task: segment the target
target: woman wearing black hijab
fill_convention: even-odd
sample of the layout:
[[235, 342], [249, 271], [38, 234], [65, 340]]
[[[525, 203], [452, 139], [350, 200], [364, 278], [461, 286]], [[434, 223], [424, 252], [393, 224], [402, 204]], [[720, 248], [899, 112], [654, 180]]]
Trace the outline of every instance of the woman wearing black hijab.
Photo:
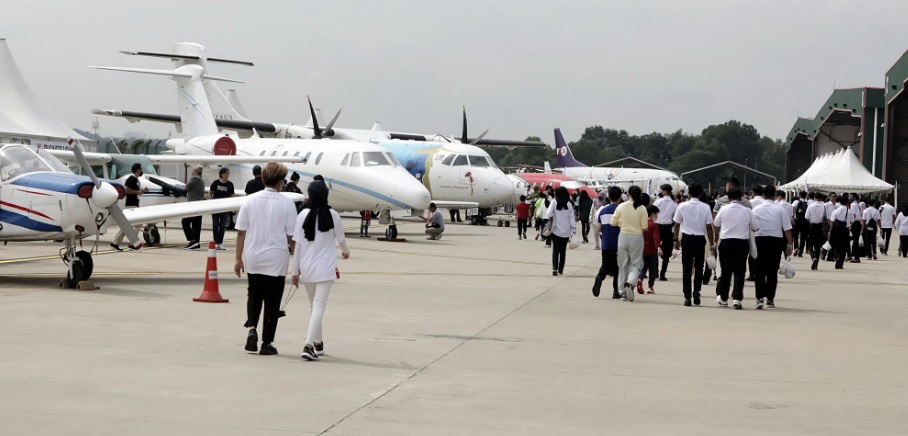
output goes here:
[[558, 187], [555, 191], [555, 201], [551, 203], [546, 213], [546, 218], [552, 222], [552, 232], [550, 237], [552, 244], [552, 248], [553, 276], [561, 275], [564, 271], [566, 250], [569, 241], [576, 229], [576, 224], [573, 206], [570, 201], [570, 196], [566, 188], [562, 187]]
[[324, 348], [322, 330], [322, 321], [330, 290], [336, 277], [337, 261], [335, 244], [340, 245], [343, 259], [348, 259], [350, 255], [343, 231], [343, 226], [339, 214], [328, 205], [328, 188], [323, 181], [314, 181], [308, 185], [308, 199], [306, 207], [297, 217], [294, 236], [295, 248], [292, 269], [292, 283], [297, 286], [301, 281], [306, 289], [309, 298], [311, 313], [305, 346], [301, 357], [307, 360], [318, 360], [319, 356], [324, 354]]

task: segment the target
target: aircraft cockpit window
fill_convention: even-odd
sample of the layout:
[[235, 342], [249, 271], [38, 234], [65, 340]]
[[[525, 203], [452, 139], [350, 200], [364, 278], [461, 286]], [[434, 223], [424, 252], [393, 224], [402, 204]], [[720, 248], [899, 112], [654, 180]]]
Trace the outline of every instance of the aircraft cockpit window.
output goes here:
[[453, 162], [452, 166], [465, 166], [469, 165], [468, 160], [466, 155], [457, 155]]
[[491, 166], [489, 162], [486, 157], [482, 156], [474, 155], [470, 155], [469, 157], [470, 165], [478, 167], [489, 167]]
[[68, 173], [72, 171], [69, 168], [66, 164], [56, 157], [52, 155], [42, 148], [38, 148], [37, 151], [38, 156], [55, 171]]
[[352, 167], [358, 167], [362, 166], [362, 157], [360, 152], [354, 152], [352, 155], [350, 163], [351, 168]]
[[16, 146], [9, 146], [0, 150], [0, 180], [7, 180], [23, 174], [42, 171], [53, 171], [50, 167], [40, 159], [36, 153], [26, 147]]
[[386, 152], [382, 152], [390, 163], [392, 167], [395, 167], [402, 166], [392, 154]]
[[456, 156], [457, 155], [452, 154], [447, 156], [446, 156], [442, 162], [441, 161], [442, 164], [447, 166], [451, 166]]
[[350, 154], [349, 153], [345, 155], [341, 163], [341, 166], [347, 166], [349, 162], [350, 158]]
[[390, 166], [391, 164], [383, 153], [378, 151], [370, 151], [368, 152], [363, 152], [363, 159], [365, 167], [378, 166]]

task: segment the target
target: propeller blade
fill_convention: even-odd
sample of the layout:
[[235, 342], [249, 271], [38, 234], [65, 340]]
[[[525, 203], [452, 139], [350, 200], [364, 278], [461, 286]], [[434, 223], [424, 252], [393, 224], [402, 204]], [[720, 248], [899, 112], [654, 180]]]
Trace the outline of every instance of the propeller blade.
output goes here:
[[318, 139], [322, 137], [321, 132], [322, 132], [319, 127], [317, 118], [315, 110], [311, 101], [311, 99], [307, 94], [307, 98], [312, 119], [313, 122], [314, 138]]
[[108, 208], [111, 217], [113, 217], [118, 226], [134, 247], [141, 248], [142, 244], [140, 242], [138, 234], [117, 204], [116, 203]]
[[334, 117], [333, 117], [325, 128], [326, 131], [331, 131], [333, 127], [333, 126], [339, 117], [343, 109], [343, 107], [341, 107], [337, 112]]
[[486, 129], [485, 131], [480, 134], [477, 138], [473, 139], [470, 143], [471, 145], [475, 145], [480, 141], [481, 141], [484, 136], [489, 132], [489, 129]]
[[95, 185], [96, 189], [100, 189], [101, 185], [101, 181], [97, 177], [83, 153], [83, 149], [80, 141], [75, 141], [69, 137], [68, 141], [81, 167], [83, 175], [87, 175]]
[[462, 133], [462, 137], [461, 142], [463, 143], [467, 143], [467, 118], [466, 113], [465, 106], [463, 106], [463, 114]]
[[444, 135], [443, 135], [439, 132], [437, 132], [437, 136], [438, 136], [445, 140], [446, 142], [451, 143], [452, 141]]

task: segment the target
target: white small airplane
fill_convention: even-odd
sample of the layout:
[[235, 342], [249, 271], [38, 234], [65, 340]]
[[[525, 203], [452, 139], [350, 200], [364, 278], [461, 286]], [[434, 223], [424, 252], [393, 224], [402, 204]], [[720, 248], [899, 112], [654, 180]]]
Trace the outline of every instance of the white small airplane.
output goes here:
[[687, 191], [687, 186], [678, 175], [670, 171], [657, 169], [645, 168], [595, 167], [590, 167], [576, 160], [564, 139], [560, 129], [556, 128], [554, 132], [557, 158], [557, 168], [562, 174], [578, 180], [603, 180], [610, 185], [620, 186], [624, 189], [632, 185], [640, 186], [644, 192], [658, 193], [661, 184], [670, 184], [673, 188], [673, 192], [676, 196], [681, 190]]
[[[510, 182], [502, 171], [498, 169], [490, 155], [475, 145], [526, 146], [546, 146], [538, 142], [490, 140], [483, 139], [488, 130], [475, 139], [467, 137], [465, 112], [463, 122], [463, 134], [460, 140], [439, 135], [430, 136], [379, 131], [376, 126], [371, 130], [332, 128], [339, 117], [340, 110], [325, 128], [320, 128], [316, 111], [309, 102], [311, 117], [307, 125], [280, 124], [250, 121], [246, 118], [234, 91], [225, 96], [212, 81], [203, 76], [201, 80], [218, 127], [239, 132], [242, 137], [245, 133], [278, 138], [345, 139], [374, 143], [389, 149], [410, 173], [429, 190], [432, 200], [438, 207], [453, 208], [479, 208], [482, 212], [473, 219], [480, 220], [494, 207], [508, 202], [512, 199]], [[171, 58], [176, 66], [199, 65], [207, 72], [208, 62], [226, 62], [245, 65], [253, 65], [248, 62], [209, 58], [203, 46], [193, 43], [176, 43], [172, 54], [130, 51], [122, 53], [134, 55]], [[181, 121], [177, 116], [113, 110], [93, 110], [97, 114], [124, 117], [132, 122], [143, 120], [177, 123]]]
[[[321, 174], [332, 191], [331, 206], [340, 211], [381, 211], [380, 222], [389, 224], [388, 236], [395, 237], [397, 232], [394, 217], [409, 214], [411, 210], [423, 210], [429, 205], [430, 197], [425, 187], [413, 178], [387, 150], [377, 145], [355, 141], [335, 141], [328, 144], [320, 140], [286, 139], [253, 137], [246, 139], [219, 133], [201, 79], [230, 80], [205, 75], [204, 69], [199, 65], [187, 64], [173, 70], [103, 67], [94, 67], [101, 69], [168, 76], [177, 82], [179, 107], [183, 138], [169, 140], [166, 146], [178, 155], [268, 157], [300, 157], [303, 162], [289, 165], [289, 169], [301, 176], [301, 189], [305, 190], [308, 183], [317, 175]], [[252, 178], [250, 164], [230, 164], [233, 181], [243, 183]], [[209, 168], [204, 177], [208, 182], [216, 178], [217, 168]]]
[[[151, 206], [122, 210], [116, 203], [126, 195], [123, 185], [116, 181], [99, 179], [91, 169], [78, 142], [72, 149], [87, 176], [76, 175], [61, 161], [47, 151], [36, 146], [19, 144], [0, 144], [0, 240], [5, 244], [9, 242], [60, 240], [66, 242], [61, 258], [68, 268], [65, 284], [72, 289], [80, 282], [91, 277], [94, 268], [91, 252], [82, 250], [78, 242], [92, 235], [96, 236], [94, 247], [98, 244], [97, 237], [106, 232], [112, 218], [124, 232], [132, 245], [138, 248], [143, 247], [133, 227], [150, 222], [238, 210], [244, 199], [234, 198], [177, 204]], [[303, 195], [284, 193], [296, 201], [302, 201]]]

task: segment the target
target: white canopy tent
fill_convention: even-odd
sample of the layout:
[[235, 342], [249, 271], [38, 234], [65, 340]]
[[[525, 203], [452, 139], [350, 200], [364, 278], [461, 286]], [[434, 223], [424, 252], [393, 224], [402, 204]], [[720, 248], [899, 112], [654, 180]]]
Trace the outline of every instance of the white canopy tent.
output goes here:
[[882, 192], [892, 190], [894, 186], [872, 175], [858, 160], [850, 146], [836, 152], [823, 155], [817, 158], [811, 166], [797, 179], [780, 187], [783, 191], [815, 191], [825, 193], [831, 192], [868, 193]]

